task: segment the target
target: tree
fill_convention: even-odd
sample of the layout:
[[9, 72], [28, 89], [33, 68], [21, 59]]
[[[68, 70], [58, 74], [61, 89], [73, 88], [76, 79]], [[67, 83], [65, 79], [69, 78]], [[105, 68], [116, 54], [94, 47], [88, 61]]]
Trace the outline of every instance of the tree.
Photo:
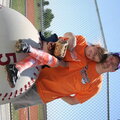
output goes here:
[[51, 9], [46, 9], [43, 14], [44, 24], [44, 29], [46, 29], [50, 27], [50, 22], [51, 24], [53, 17], [54, 19], [54, 14], [53, 16], [52, 11]]
[[49, 1], [43, 1], [43, 6], [48, 5], [49, 5]]
[[[49, 5], [49, 1], [44, 1], [43, 0], [42, 5], [45, 6]], [[38, 1], [37, 6], [40, 7], [40, 2], [39, 3]]]
[[48, 30], [44, 32], [44, 35], [46, 38], [51, 36], [52, 32], [53, 31]]

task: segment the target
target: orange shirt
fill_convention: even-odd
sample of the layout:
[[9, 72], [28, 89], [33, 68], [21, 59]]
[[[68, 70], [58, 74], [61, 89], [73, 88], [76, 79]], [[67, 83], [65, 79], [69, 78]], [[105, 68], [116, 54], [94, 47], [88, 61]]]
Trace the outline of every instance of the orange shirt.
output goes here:
[[[86, 57], [85, 58], [84, 50], [87, 45], [86, 41], [84, 40], [86, 39], [81, 36], [76, 36], [77, 42], [77, 44], [74, 50], [75, 50], [73, 54], [75, 54], [75, 59], [72, 58], [70, 51], [67, 51], [67, 53], [64, 59], [64, 60], [69, 62], [69, 67], [60, 67], [60, 66], [56, 68], [46, 68], [42, 70], [37, 81], [36, 80], [36, 84], [38, 92], [42, 99], [44, 103], [46, 103], [58, 98], [71, 95], [71, 94], [75, 94], [77, 96], [75, 96], [81, 103], [87, 100], [91, 97], [97, 93], [96, 85], [95, 84], [95, 88], [91, 86], [96, 83], [92, 83], [92, 80], [93, 82], [95, 78], [98, 78], [98, 83], [101, 83], [101, 78], [99, 78], [99, 73], [98, 75], [95, 69], [95, 63], [88, 65], [90, 66], [88, 72], [89, 75], [88, 76], [91, 81], [90, 83], [83, 84], [81, 81], [82, 79], [82, 75], [80, 74], [80, 70], [86, 65], [88, 61]], [[94, 89], [92, 93], [92, 90], [89, 88], [93, 88]], [[91, 82], [92, 84], [90, 84]]]
[[63, 96], [68, 96], [72, 94], [75, 94], [75, 97], [82, 103], [86, 101], [95, 95], [96, 95], [99, 90], [100, 90], [102, 82], [101, 76], [97, 73], [95, 69], [96, 65], [96, 63], [92, 62], [90, 62], [88, 66], [88, 70], [87, 71], [88, 77], [90, 80], [90, 82], [85, 84], [82, 83], [82, 77], [80, 73], [80, 70], [72, 72], [69, 73], [69, 72], [68, 68], [59, 67], [55, 68], [46, 68], [42, 70], [38, 79], [36, 82], [36, 84], [38, 92], [42, 99], [44, 103], [46, 103], [58, 98], [65, 97]]
[[[98, 74], [96, 70], [96, 64], [98, 64], [92, 61], [90, 63], [89, 61], [88, 68], [86, 71], [88, 76], [88, 77], [90, 81], [90, 82], [83, 85], [81, 85], [81, 91], [79, 91], [79, 92], [75, 94], [75, 97], [80, 101], [78, 102], [82, 103], [88, 100], [94, 96], [98, 93], [99, 93], [100, 89], [101, 91], [102, 83], [102, 75]], [[81, 77], [79, 74], [77, 79], [79, 79], [80, 81]]]

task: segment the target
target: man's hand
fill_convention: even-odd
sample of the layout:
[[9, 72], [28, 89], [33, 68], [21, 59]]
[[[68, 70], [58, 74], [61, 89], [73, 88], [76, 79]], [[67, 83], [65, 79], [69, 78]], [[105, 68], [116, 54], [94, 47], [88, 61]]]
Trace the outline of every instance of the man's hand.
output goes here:
[[71, 105], [79, 104], [80, 102], [73, 96], [64, 96], [66, 97], [62, 97], [62, 100]]
[[66, 67], [68, 67], [68, 62], [66, 62], [62, 60], [59, 61], [59, 66]]
[[58, 60], [56, 65], [54, 67], [62, 66], [63, 67], [68, 67], [68, 62], [66, 62], [62, 60]]
[[55, 42], [49, 42], [47, 45], [48, 54], [49, 53], [53, 55], [55, 47]]
[[49, 51], [55, 47], [55, 42], [49, 42], [47, 45], [47, 47]]

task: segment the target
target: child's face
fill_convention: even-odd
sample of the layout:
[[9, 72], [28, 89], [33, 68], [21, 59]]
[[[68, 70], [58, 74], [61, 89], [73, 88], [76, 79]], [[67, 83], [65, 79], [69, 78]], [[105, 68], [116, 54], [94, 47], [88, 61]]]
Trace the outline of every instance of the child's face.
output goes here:
[[100, 62], [99, 52], [97, 47], [95, 46], [88, 46], [85, 52], [87, 53], [85, 53], [87, 58], [91, 60], [96, 62]]

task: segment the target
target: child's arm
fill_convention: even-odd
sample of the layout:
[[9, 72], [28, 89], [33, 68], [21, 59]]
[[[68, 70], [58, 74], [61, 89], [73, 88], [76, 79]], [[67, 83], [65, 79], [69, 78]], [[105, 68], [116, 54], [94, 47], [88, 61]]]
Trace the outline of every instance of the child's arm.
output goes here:
[[76, 45], [76, 39], [75, 35], [71, 32], [68, 32], [63, 35], [65, 36], [63, 37], [68, 38], [68, 45], [69, 43], [68, 48], [71, 52]]

